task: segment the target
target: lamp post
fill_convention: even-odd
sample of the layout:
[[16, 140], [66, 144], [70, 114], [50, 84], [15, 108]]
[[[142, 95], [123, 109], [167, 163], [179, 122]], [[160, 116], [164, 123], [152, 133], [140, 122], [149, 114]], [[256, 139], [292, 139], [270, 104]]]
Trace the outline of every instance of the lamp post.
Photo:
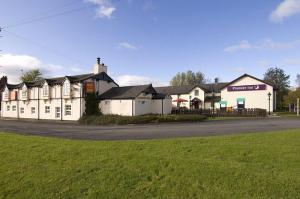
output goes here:
[[270, 112], [271, 106], [270, 102], [271, 98], [271, 93], [269, 91], [268, 95], [269, 107], [269, 115], [271, 115], [271, 110]]

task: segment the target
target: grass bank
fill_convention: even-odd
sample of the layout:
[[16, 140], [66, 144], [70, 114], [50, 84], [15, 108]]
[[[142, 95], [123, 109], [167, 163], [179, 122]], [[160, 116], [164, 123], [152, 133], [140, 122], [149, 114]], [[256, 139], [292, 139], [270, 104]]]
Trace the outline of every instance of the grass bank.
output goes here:
[[200, 115], [151, 115], [133, 116], [129, 116], [109, 115], [103, 115], [99, 116], [83, 116], [79, 121], [80, 124], [104, 125], [110, 125], [114, 124], [118, 125], [135, 124], [157, 123], [176, 122], [197, 122], [202, 121], [206, 119], [206, 116]]
[[99, 141], [73, 141], [53, 138], [35, 137], [0, 133], [0, 198], [73, 198], [159, 198], [299, 198], [300, 184], [300, 129], [280, 132], [228, 136], [162, 140], [109, 142]]

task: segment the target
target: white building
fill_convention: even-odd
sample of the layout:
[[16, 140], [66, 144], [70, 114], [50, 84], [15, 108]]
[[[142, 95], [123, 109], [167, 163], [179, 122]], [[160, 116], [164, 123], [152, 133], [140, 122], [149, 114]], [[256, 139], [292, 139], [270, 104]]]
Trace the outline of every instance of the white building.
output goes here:
[[[107, 96], [111, 94], [112, 99], [105, 98], [105, 100], [100, 102], [100, 107], [104, 114], [135, 115], [148, 114], [156, 113], [157, 114], [169, 114], [171, 111], [171, 98], [166, 95], [161, 95], [156, 92], [151, 85], [143, 86], [138, 86], [127, 89], [130, 87], [119, 87], [112, 78], [107, 75], [107, 67], [100, 63], [99, 57], [93, 69], [93, 73], [73, 76], [68, 76], [55, 78], [43, 79], [33, 82], [25, 82], [14, 85], [6, 83], [2, 90], [1, 113], [1, 117], [14, 118], [57, 120], [77, 120], [85, 113], [85, 102], [84, 97], [86, 92], [90, 89], [97, 94], [103, 100], [101, 96]], [[117, 96], [110, 93], [123, 91], [127, 90], [129, 98], [124, 98], [116, 100]], [[132, 91], [136, 91], [138, 95], [134, 96]]]
[[[171, 96], [172, 100], [172, 107], [185, 107], [189, 109], [212, 109], [214, 104], [214, 107], [218, 109], [222, 108], [225, 109], [230, 108], [234, 109], [241, 108], [258, 108], [268, 110], [270, 106], [270, 112], [273, 112], [274, 107], [276, 107], [276, 91], [270, 83], [264, 81], [250, 75], [245, 74], [231, 82], [219, 83], [205, 84], [194, 86], [178, 86], [156, 87], [157, 92], [167, 94]], [[269, 94], [270, 96], [270, 104], [269, 103]]]

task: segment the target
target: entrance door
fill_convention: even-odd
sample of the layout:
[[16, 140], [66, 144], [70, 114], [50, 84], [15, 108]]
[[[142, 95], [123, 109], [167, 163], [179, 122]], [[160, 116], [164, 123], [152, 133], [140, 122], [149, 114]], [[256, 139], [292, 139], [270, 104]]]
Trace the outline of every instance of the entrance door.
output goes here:
[[193, 102], [194, 106], [194, 109], [199, 109], [199, 101], [195, 101]]

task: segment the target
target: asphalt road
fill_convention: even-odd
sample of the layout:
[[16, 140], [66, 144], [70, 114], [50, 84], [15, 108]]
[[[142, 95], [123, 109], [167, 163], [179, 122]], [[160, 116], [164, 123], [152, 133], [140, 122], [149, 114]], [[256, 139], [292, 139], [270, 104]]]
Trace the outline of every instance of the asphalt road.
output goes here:
[[291, 129], [300, 128], [300, 119], [291, 119], [277, 118], [275, 119], [245, 119], [221, 121], [209, 121], [197, 123], [178, 123], [160, 124], [138, 125], [112, 126], [82, 126], [75, 123], [46, 122], [42, 121], [34, 122], [24, 121], [0, 120], [0, 131], [5, 132], [9, 132], [26, 135], [34, 135], [56, 137], [72, 139], [103, 140], [130, 140], [153, 139], [167, 138], [184, 137], [209, 136], [244, 133], [257, 132], [265, 132], [277, 130]]

